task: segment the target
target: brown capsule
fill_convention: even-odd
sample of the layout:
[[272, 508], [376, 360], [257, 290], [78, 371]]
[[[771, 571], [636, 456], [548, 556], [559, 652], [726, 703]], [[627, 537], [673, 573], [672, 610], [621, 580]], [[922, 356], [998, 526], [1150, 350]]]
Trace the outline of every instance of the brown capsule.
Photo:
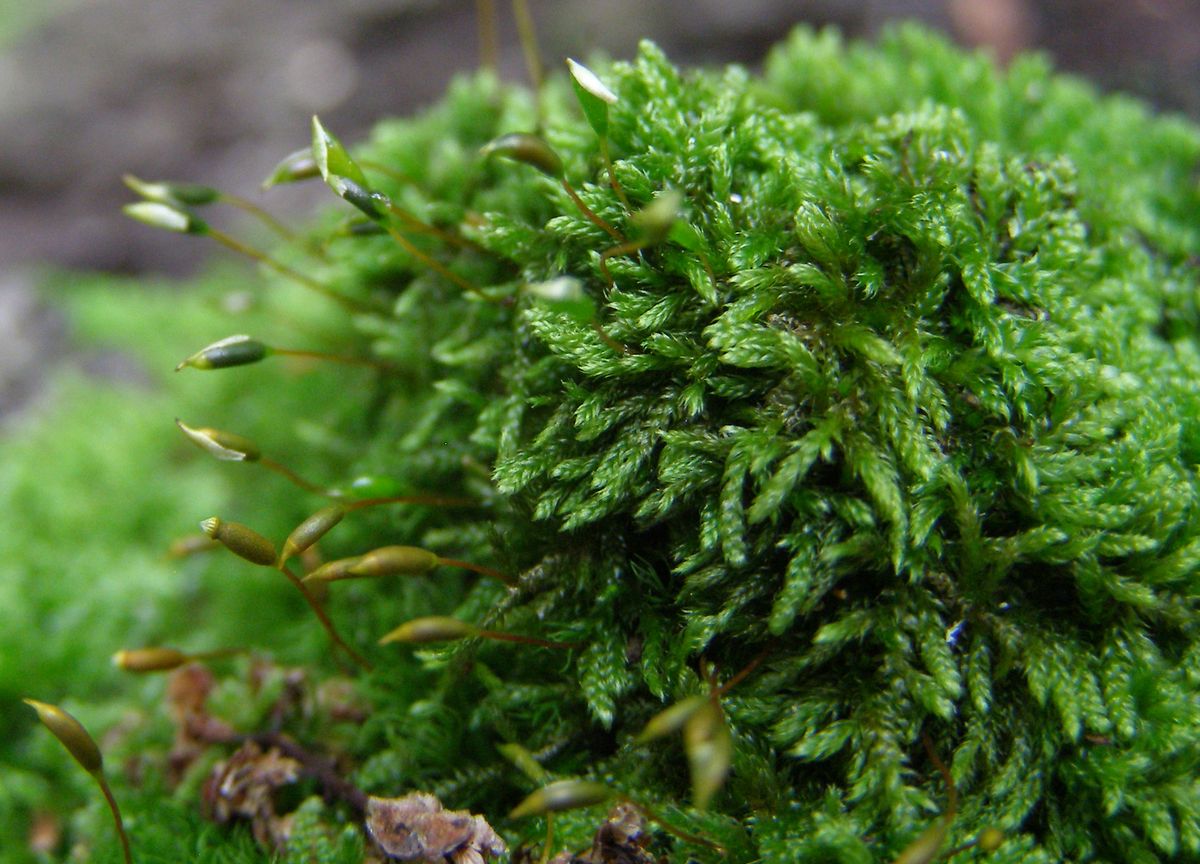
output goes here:
[[480, 631], [473, 625], [454, 618], [443, 616], [430, 616], [412, 620], [394, 629], [379, 640], [379, 644], [386, 644], [394, 642], [412, 643], [416, 644], [449, 641], [455, 641], [477, 635]]
[[113, 664], [124, 671], [140, 673], [144, 672], [165, 671], [177, 668], [191, 660], [188, 655], [176, 649], [163, 647], [152, 647], [137, 649], [123, 649], [116, 652], [112, 658]]
[[380, 577], [394, 575], [423, 575], [438, 566], [440, 559], [435, 553], [417, 547], [405, 546], [389, 546], [379, 548], [360, 556], [359, 561], [346, 569], [349, 575], [359, 577]]
[[254, 442], [242, 436], [209, 427], [189, 427], [176, 417], [175, 423], [193, 442], [216, 458], [223, 461], [243, 461], [252, 462], [261, 459], [261, 451]]
[[35, 709], [41, 722], [62, 744], [85, 771], [98, 777], [101, 773], [103, 766], [102, 756], [94, 740], [78, 720], [62, 709], [54, 705], [27, 698], [22, 701]]
[[318, 511], [307, 518], [290, 533], [284, 543], [279, 563], [279, 567], [292, 557], [305, 551], [318, 541], [344, 518], [346, 511], [341, 505], [333, 504]]
[[600, 783], [580, 780], [565, 780], [552, 783], [539, 789], [527, 797], [511, 811], [508, 818], [519, 818], [592, 806], [608, 801], [614, 794], [610, 788]]
[[200, 527], [206, 534], [219, 542], [236, 555], [254, 563], [265, 566], [275, 566], [277, 559], [276, 550], [272, 542], [243, 524], [224, 521], [215, 516], [200, 522]]

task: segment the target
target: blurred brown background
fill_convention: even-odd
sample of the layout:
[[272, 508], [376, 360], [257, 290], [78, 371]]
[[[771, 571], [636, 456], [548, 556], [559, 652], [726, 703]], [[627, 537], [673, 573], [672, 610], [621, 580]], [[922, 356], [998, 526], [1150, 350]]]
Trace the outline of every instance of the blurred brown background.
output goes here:
[[[0, 0], [0, 418], [20, 399], [28, 373], [55, 344], [53, 320], [32, 301], [27, 267], [38, 263], [121, 272], [187, 273], [211, 250], [208, 244], [175, 241], [122, 217], [117, 207], [131, 198], [119, 180], [126, 171], [151, 179], [189, 179], [239, 191], [252, 190], [279, 157], [307, 143], [309, 114], [317, 112], [348, 141], [355, 141], [382, 115], [408, 112], [436, 98], [453, 74], [478, 64], [475, 0], [41, 0]], [[1020, 50], [1044, 50], [1059, 68], [1085, 75], [1104, 88], [1127, 90], [1169, 110], [1200, 116], [1200, 0], [666, 0], [530, 0], [548, 66], [566, 55], [629, 57], [641, 37], [653, 38], [681, 63], [760, 62], [769, 46], [796, 24], [837, 25], [849, 36], [868, 37], [894, 19], [918, 18], [949, 33], [962, 44], [988, 47], [1002, 62]], [[517, 80], [525, 74], [508, 0], [496, 0], [502, 28], [502, 73]], [[281, 189], [270, 196], [271, 207], [296, 213], [327, 197], [320, 189]]]

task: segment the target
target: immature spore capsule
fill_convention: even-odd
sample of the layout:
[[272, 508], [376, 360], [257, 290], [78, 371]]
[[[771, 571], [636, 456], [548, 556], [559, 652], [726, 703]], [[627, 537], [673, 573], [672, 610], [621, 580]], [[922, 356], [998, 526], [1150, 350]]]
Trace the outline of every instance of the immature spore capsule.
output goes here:
[[265, 566], [275, 566], [277, 559], [276, 551], [273, 543], [247, 526], [236, 522], [227, 522], [215, 516], [207, 519], [200, 523], [200, 527], [206, 534], [219, 542], [236, 555], [254, 563]]

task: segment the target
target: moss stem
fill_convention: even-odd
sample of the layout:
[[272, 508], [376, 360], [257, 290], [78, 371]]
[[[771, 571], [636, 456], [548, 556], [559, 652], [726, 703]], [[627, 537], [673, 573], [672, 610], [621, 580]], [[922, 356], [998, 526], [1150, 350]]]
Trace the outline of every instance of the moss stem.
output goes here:
[[301, 594], [337, 647], [341, 648], [363, 671], [372, 671], [373, 665], [363, 657], [342, 639], [332, 622], [322, 607], [310, 593], [301, 579], [293, 574], [285, 562], [277, 568], [296, 588]]
[[359, 313], [374, 311], [370, 306], [333, 290], [317, 280], [276, 260], [268, 255], [220, 230], [209, 226], [206, 233], [217, 242], [229, 249], [250, 258], [279, 273], [304, 285], [341, 306], [348, 312]]
[[132, 864], [132, 858], [129, 839], [127, 835], [119, 808], [106, 779], [102, 773], [95, 773], [95, 778], [110, 809], [118, 837], [120, 841], [125, 864]]

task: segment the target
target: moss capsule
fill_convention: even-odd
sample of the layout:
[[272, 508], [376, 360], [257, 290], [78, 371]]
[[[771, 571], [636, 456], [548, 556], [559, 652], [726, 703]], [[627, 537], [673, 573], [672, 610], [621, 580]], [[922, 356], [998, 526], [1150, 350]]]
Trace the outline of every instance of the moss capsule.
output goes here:
[[274, 566], [277, 561], [276, 549], [271, 541], [244, 525], [236, 522], [227, 522], [215, 516], [200, 522], [200, 527], [206, 534], [219, 542], [236, 555], [254, 563], [265, 566]]
[[329, 582], [355, 578], [347, 570], [360, 560], [360, 556], [353, 556], [324, 563], [305, 576], [303, 581], [314, 587], [326, 587]]
[[181, 362], [175, 368], [176, 372], [188, 367], [204, 370], [219, 369], [256, 363], [267, 357], [271, 350], [264, 343], [247, 335], [234, 335], [210, 344]]
[[380, 577], [394, 575], [424, 575], [437, 567], [440, 562], [439, 556], [427, 550], [409, 546], [388, 546], [373, 550], [361, 556], [358, 561], [347, 569], [348, 575], [359, 577]]
[[143, 201], [123, 206], [123, 211], [127, 216], [150, 226], [178, 233], [193, 234], [205, 234], [210, 232], [207, 223], [178, 207], [155, 201]]
[[85, 771], [93, 775], [99, 775], [103, 767], [102, 756], [94, 740], [78, 720], [58, 706], [27, 698], [22, 700], [36, 711], [41, 722], [60, 742]]
[[110, 810], [122, 849], [124, 864], [133, 864], [129, 841], [118, 805], [103, 774], [103, 760], [99, 749], [94, 740], [78, 720], [62, 709], [54, 705], [26, 698], [24, 702], [34, 708], [42, 724], [54, 735], [81, 767], [91, 775], [98, 785]]
[[604, 802], [613, 797], [613, 791], [603, 784], [591, 781], [575, 780], [564, 780], [552, 783], [539, 789], [527, 797], [511, 811], [508, 818], [519, 818], [593, 806]]
[[320, 176], [320, 171], [313, 156], [311, 147], [295, 151], [282, 159], [273, 169], [262, 185], [264, 189], [277, 185], [292, 183], [314, 178]]
[[160, 647], [136, 649], [123, 649], [116, 652], [112, 658], [113, 664], [121, 670], [131, 672], [144, 672], [165, 671], [177, 668], [190, 660], [190, 656], [176, 649]]
[[203, 206], [217, 201], [221, 196], [219, 190], [205, 185], [167, 181], [151, 182], [144, 181], [131, 174], [126, 174], [122, 179], [126, 186], [148, 201], [161, 203], [170, 206]]
[[417, 644], [459, 640], [476, 635], [480, 632], [474, 625], [454, 618], [443, 616], [430, 616], [412, 620], [394, 629], [379, 640], [379, 644], [398, 642]]
[[701, 708], [710, 701], [708, 697], [700, 696], [692, 696], [670, 706], [652, 717], [634, 740], [635, 744], [644, 744], [682, 729], [689, 719]]
[[190, 427], [176, 417], [176, 425], [197, 445], [216, 458], [223, 461], [241, 461], [252, 462], [261, 459], [261, 451], [254, 442], [242, 436], [209, 427]]
[[482, 147], [479, 153], [486, 158], [496, 155], [503, 156], [531, 166], [556, 179], [562, 179], [564, 175], [563, 161], [545, 140], [537, 136], [524, 133], [511, 133], [496, 138]]
[[318, 511], [307, 518], [290, 533], [284, 543], [279, 562], [280, 567], [292, 557], [309, 549], [344, 518], [346, 511], [341, 505], [333, 504]]
[[713, 699], [707, 699], [687, 720], [683, 726], [684, 746], [688, 759], [692, 782], [694, 807], [705, 810], [712, 797], [722, 786], [728, 774], [732, 759], [732, 738], [720, 708]]

